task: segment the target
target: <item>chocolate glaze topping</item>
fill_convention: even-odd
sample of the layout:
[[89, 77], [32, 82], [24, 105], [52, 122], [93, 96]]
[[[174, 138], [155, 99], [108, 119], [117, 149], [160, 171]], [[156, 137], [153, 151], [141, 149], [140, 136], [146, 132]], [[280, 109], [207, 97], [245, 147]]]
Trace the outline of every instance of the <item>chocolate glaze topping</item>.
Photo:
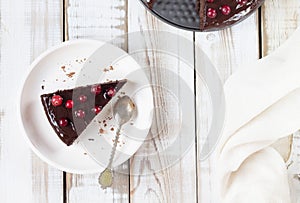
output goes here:
[[[102, 109], [106, 106], [109, 101], [111, 100], [112, 96], [108, 91], [113, 91], [117, 92], [123, 87], [127, 80], [121, 80], [117, 81], [99, 84], [83, 86], [72, 89], [64, 90], [59, 90], [53, 93], [45, 94], [41, 95], [41, 100], [47, 117], [52, 127], [60, 139], [68, 146], [72, 145], [73, 143], [91, 122], [97, 114], [95, 107]], [[62, 99], [62, 104], [58, 106], [54, 106], [52, 103], [52, 97], [55, 95], [59, 95]], [[101, 92], [98, 94], [91, 92], [91, 88], [94, 86], [101, 86]], [[73, 108], [66, 108], [66, 103], [69, 99], [73, 101]], [[66, 126], [60, 124], [61, 120], [67, 120], [67, 124]], [[87, 97], [80, 101], [79, 97], [83, 95]]]

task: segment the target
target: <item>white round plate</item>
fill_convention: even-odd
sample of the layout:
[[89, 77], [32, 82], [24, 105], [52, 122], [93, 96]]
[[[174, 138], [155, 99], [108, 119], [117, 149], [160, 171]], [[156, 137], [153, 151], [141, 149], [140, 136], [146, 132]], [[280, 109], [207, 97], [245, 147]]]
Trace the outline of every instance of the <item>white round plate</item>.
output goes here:
[[[114, 70], [103, 71], [105, 67], [99, 67], [99, 71], [103, 72], [100, 82], [104, 82], [108, 80], [128, 79], [127, 84], [118, 92], [119, 96], [126, 94], [132, 97], [137, 107], [137, 112], [133, 120], [129, 124], [125, 126], [123, 131], [122, 142], [118, 147], [119, 152], [113, 164], [115, 166], [124, 162], [134, 154], [138, 149], [147, 135], [151, 125], [152, 120], [153, 98], [152, 91], [145, 73], [142, 73], [141, 68], [133, 58], [117, 47], [109, 45], [110, 50], [94, 61], [89, 58], [106, 43], [93, 40], [77, 40], [63, 43], [51, 49], [44, 53], [33, 62], [20, 93], [20, 119], [27, 139], [33, 151], [43, 160], [49, 164], [59, 169], [67, 172], [81, 174], [102, 172], [105, 167], [98, 163], [106, 163], [109, 158], [109, 152], [113, 144], [114, 135], [113, 133], [117, 127], [112, 119], [107, 119], [110, 115], [111, 111], [111, 107], [117, 98], [117, 94], [114, 98], [92, 122], [82, 134], [81, 138], [72, 145], [68, 147], [60, 140], [50, 125], [47, 119], [40, 100], [40, 95], [53, 92], [64, 89], [73, 88], [86, 81], [86, 84], [91, 84], [92, 81], [86, 73], [82, 74], [82, 69], [85, 63], [97, 64], [101, 64], [101, 59], [111, 58], [114, 53], [123, 53], [122, 58], [111, 60]], [[98, 129], [103, 128], [103, 119], [108, 120], [106, 126], [105, 132], [100, 133]], [[128, 135], [138, 132], [138, 139], [134, 139]], [[139, 72], [139, 77], [134, 76], [133, 72]], [[96, 156], [100, 151], [102, 156]], [[80, 82], [77, 81], [80, 76]], [[119, 155], [126, 154], [126, 156]]]

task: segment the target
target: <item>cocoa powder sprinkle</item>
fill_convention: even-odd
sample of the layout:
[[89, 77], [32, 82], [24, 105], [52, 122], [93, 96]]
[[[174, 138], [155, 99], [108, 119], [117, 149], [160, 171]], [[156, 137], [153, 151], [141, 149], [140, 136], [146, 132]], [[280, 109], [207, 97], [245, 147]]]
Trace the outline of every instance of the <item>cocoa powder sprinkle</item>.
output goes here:
[[74, 76], [75, 72], [71, 72], [67, 74], [66, 75], [70, 78], [72, 78]]
[[99, 131], [99, 133], [103, 134], [104, 133], [104, 129], [100, 128]]
[[65, 68], [66, 70], [66, 67], [65, 66], [61, 66], [61, 70], [62, 68], [63, 72], [66, 72]]

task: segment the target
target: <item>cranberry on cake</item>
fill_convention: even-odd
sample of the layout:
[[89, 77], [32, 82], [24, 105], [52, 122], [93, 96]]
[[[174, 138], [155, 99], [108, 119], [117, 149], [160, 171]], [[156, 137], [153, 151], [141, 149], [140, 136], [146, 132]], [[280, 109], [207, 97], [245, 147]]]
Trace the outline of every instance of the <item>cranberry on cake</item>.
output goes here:
[[200, 19], [200, 30], [208, 31], [211, 30], [216, 30], [217, 28], [221, 28], [229, 26], [233, 24], [242, 20], [250, 14], [251, 14], [253, 10], [257, 9], [261, 4], [264, 0], [198, 0], [200, 7], [199, 11]]
[[109, 102], [114, 95], [124, 86], [127, 81], [125, 80], [121, 80], [119, 81], [109, 82], [90, 85], [79, 87], [72, 89], [63, 90], [59, 90], [55, 92], [41, 95], [41, 99], [43, 107], [49, 122], [57, 135], [67, 146], [71, 146], [74, 142], [80, 135], [95, 117], [97, 114], [101, 113], [101, 111]]

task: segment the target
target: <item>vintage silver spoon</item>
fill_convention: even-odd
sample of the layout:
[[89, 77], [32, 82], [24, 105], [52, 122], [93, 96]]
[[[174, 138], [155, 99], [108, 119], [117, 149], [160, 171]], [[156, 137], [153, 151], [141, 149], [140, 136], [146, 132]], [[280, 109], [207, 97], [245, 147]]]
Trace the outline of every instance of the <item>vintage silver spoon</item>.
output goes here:
[[98, 181], [102, 188], [104, 189], [111, 186], [113, 182], [113, 180], [112, 169], [111, 169], [117, 146], [120, 135], [120, 131], [123, 125], [129, 121], [132, 117], [134, 113], [135, 107], [135, 105], [131, 99], [127, 96], [123, 96], [117, 101], [113, 107], [113, 115], [119, 126], [119, 127], [116, 134], [116, 138], [114, 143], [109, 161], [109, 162], [106, 169], [101, 173], [98, 179]]

